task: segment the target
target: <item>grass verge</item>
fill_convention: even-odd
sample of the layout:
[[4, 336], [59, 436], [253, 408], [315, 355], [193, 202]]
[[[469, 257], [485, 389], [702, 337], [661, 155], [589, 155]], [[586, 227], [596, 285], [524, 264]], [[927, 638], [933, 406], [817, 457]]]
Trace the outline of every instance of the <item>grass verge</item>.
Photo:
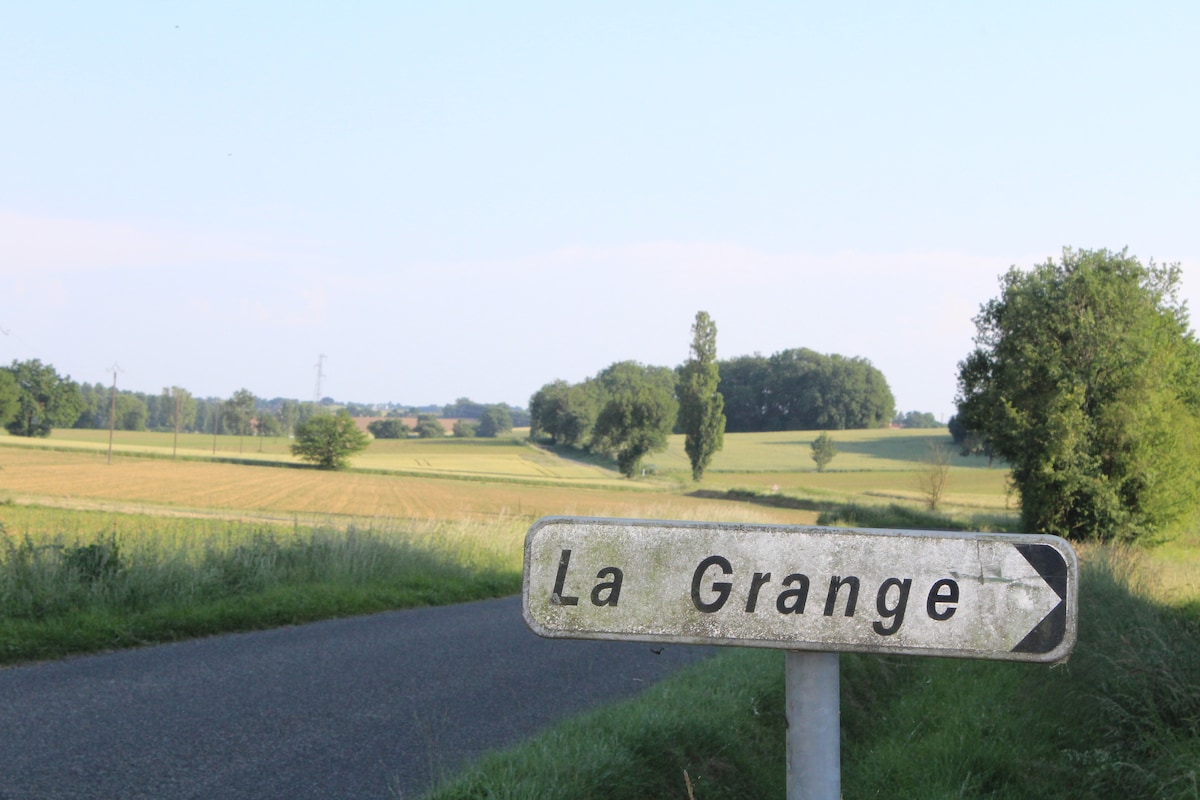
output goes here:
[[[842, 655], [842, 745], [844, 798], [1069, 798], [1087, 797], [1200, 798], [1200, 622], [1194, 605], [1165, 603], [1145, 581], [1147, 570], [1130, 552], [1095, 549], [1084, 553], [1079, 640], [1072, 661], [1060, 667], [993, 661]], [[568, 721], [538, 739], [510, 751], [493, 754], [429, 794], [430, 800], [533, 798], [779, 798], [785, 794], [784, 660], [779, 652], [734, 649], [656, 686], [640, 698]]]
[[399, 608], [453, 603], [511, 594], [520, 590], [519, 536], [494, 524], [483, 533], [460, 525], [435, 525], [427, 530], [318, 526], [304, 528], [223, 521], [200, 526], [196, 520], [157, 520], [154, 533], [103, 531], [96, 533], [12, 533], [0, 523], [0, 663], [8, 664], [235, 631], [257, 629]]

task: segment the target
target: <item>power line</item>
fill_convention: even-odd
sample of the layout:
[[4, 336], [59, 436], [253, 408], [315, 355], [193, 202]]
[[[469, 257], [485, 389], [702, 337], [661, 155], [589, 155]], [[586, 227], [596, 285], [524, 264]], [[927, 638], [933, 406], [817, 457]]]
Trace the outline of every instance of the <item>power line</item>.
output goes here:
[[313, 402], [319, 404], [322, 396], [322, 382], [324, 377], [323, 364], [326, 357], [325, 354], [320, 354], [317, 362], [315, 366], [316, 372], [316, 378]]

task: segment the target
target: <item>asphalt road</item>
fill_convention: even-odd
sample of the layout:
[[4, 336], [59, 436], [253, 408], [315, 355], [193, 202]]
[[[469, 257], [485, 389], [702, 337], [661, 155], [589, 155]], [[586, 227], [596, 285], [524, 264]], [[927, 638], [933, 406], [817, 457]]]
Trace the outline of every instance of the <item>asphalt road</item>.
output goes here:
[[636, 693], [672, 671], [712, 652], [705, 648], [667, 647], [657, 655], [644, 643], [543, 640], [528, 631], [521, 619], [519, 597], [446, 607], [395, 612], [247, 634], [239, 634], [0, 670], [0, 799], [85, 798], [412, 798], [481, 753], [520, 741], [564, 717]]

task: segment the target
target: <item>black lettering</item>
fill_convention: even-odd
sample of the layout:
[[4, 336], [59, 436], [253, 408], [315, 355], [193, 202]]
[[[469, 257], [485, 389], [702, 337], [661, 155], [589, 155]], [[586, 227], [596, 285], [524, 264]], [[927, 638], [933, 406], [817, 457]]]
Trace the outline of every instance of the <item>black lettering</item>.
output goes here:
[[[612, 578], [607, 582], [599, 583], [591, 590], [591, 603], [596, 606], [617, 606], [623, 579], [623, 572], [617, 567], [607, 567], [600, 570], [597, 574], [598, 579], [606, 577]], [[601, 599], [601, 594], [603, 590], [608, 590], [607, 597]]]
[[[901, 627], [904, 617], [912, 580], [908, 579], [889, 578], [881, 584], [877, 597], [877, 611], [882, 619], [873, 623], [873, 628], [877, 634], [887, 636], [892, 635]], [[893, 586], [899, 588], [899, 596], [895, 605], [891, 608], [887, 604], [887, 596], [889, 591]], [[890, 628], [881, 623], [883, 619], [893, 619], [894, 623]]]
[[753, 577], [745, 609], [748, 612], [755, 612], [758, 596], [762, 586], [770, 581], [771, 577], [771, 573], [758, 573], [756, 572]]
[[713, 581], [711, 588], [718, 596], [717, 599], [707, 603], [702, 600], [700, 594], [702, 580], [707, 570], [713, 566], [718, 566], [724, 575], [732, 575], [732, 567], [728, 560], [718, 555], [713, 555], [703, 560], [697, 567], [694, 573], [691, 588], [691, 597], [694, 605], [700, 612], [711, 613], [720, 610], [728, 599], [732, 587], [732, 583]]
[[[955, 580], [948, 579], [942, 579], [933, 584], [930, 590], [927, 601], [927, 612], [929, 617], [936, 621], [946, 621], [956, 613], [956, 606], [959, 601], [959, 587]], [[943, 610], [939, 610], [937, 606], [949, 606]]]
[[844, 616], [854, 617], [859, 589], [859, 579], [853, 575], [843, 578], [839, 576], [833, 576], [830, 581], [829, 589], [824, 609], [824, 616], [832, 616], [835, 610], [838, 592], [842, 586], [849, 586], [850, 592], [847, 601]]
[[555, 583], [551, 597], [551, 603], [555, 605], [578, 605], [578, 597], [572, 596], [564, 596], [563, 591], [572, 551], [569, 549], [564, 549], [561, 554]]
[[796, 583], [800, 584], [799, 588], [785, 590], [779, 594], [776, 605], [778, 612], [782, 614], [790, 613], [803, 614], [805, 608], [810, 582], [808, 576], [796, 573], [788, 576], [781, 582], [785, 586], [791, 586]]

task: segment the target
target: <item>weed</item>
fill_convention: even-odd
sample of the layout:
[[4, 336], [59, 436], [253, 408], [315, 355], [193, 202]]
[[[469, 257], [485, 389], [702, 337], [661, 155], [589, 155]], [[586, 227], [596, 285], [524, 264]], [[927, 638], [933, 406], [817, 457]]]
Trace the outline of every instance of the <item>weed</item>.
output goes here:
[[61, 552], [62, 566], [84, 583], [91, 584], [111, 579], [123, 569], [119, 547], [114, 534], [89, 544], [64, 547]]

